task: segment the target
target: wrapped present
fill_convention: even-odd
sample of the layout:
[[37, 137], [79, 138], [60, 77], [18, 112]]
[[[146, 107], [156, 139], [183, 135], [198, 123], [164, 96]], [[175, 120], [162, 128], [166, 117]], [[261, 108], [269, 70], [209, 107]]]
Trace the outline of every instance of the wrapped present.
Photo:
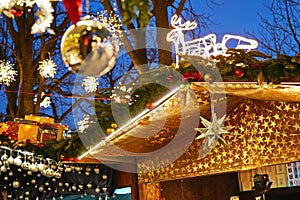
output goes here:
[[14, 121], [0, 124], [0, 134], [7, 136], [12, 140], [25, 141], [29, 139], [32, 143], [38, 143], [43, 142], [47, 140], [54, 140], [58, 141], [61, 140], [65, 131], [68, 130], [68, 127], [59, 123], [55, 123], [53, 118], [46, 117], [42, 117], [30, 115], [26, 115], [24, 119], [15, 118]]
[[49, 117], [44, 117], [32, 115], [25, 115], [25, 120], [29, 120], [41, 123], [54, 123], [54, 119]]
[[7, 127], [6, 123], [0, 123], [0, 134], [2, 134], [5, 130], [6, 132]]
[[63, 125], [59, 123], [54, 123], [50, 124], [40, 124], [38, 131], [37, 141], [39, 142], [43, 142], [46, 140], [56, 140], [58, 141], [62, 139], [63, 132], [66, 130], [68, 130], [67, 126]]
[[26, 123], [24, 124], [19, 124], [18, 139], [20, 141], [27, 141], [25, 140], [30, 139], [32, 143], [36, 143], [37, 141], [37, 137], [39, 126], [37, 124], [31, 123], [33, 124]]
[[5, 136], [9, 136], [8, 137], [13, 140], [18, 140], [18, 139], [19, 123], [17, 122], [7, 122], [5, 126], [2, 127], [5, 128], [1, 134]]

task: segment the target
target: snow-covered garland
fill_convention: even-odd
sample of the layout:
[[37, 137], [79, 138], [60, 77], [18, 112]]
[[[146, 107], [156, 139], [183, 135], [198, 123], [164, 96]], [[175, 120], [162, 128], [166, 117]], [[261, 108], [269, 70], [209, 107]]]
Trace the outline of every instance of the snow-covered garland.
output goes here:
[[0, 12], [2, 12], [8, 17], [12, 18], [16, 16], [17, 17], [22, 15], [25, 8], [29, 9], [29, 11], [36, 5], [38, 9], [35, 14], [36, 14], [37, 18], [31, 29], [31, 34], [49, 32], [50, 34], [54, 34], [54, 32], [50, 27], [51, 23], [52, 23], [54, 18], [52, 14], [54, 11], [51, 4], [52, 1], [58, 1], [56, 0], [1, 0], [0, 5]]

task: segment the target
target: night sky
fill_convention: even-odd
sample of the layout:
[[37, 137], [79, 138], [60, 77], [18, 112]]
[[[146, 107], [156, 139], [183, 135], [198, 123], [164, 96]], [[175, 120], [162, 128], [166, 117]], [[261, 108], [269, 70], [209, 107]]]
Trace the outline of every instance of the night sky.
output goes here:
[[259, 28], [259, 24], [260, 20], [259, 14], [264, 16], [268, 16], [268, 10], [262, 5], [269, 4], [273, 0], [263, 0], [265, 1], [257, 0], [253, 1], [247, 0], [248, 1], [242, 0], [216, 0], [214, 1], [223, 4], [220, 6], [211, 5], [213, 9], [211, 12], [215, 14], [210, 18], [218, 25], [212, 25], [209, 27], [211, 31], [221, 37], [225, 34], [235, 34], [243, 36], [245, 35], [245, 32], [251, 32], [255, 31], [256, 33]]

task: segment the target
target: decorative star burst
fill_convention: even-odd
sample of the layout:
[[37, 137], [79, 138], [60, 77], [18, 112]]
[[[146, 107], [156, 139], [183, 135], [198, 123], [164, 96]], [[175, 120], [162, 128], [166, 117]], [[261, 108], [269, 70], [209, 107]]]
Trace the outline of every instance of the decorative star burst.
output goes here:
[[88, 76], [87, 78], [83, 80], [82, 86], [84, 87], [85, 91], [90, 92], [96, 92], [97, 90], [98, 84], [99, 86], [98, 80], [97, 78], [92, 76]]
[[50, 59], [47, 59], [39, 62], [40, 64], [38, 68], [40, 75], [45, 78], [54, 78], [54, 77], [56, 73], [56, 66], [57, 66], [55, 62]]
[[226, 113], [222, 118], [218, 119], [216, 113], [213, 113], [211, 122], [200, 116], [202, 124], [206, 127], [204, 128], [194, 128], [202, 134], [195, 139], [200, 139], [205, 138], [205, 141], [200, 150], [200, 157], [202, 157], [206, 155], [211, 149], [215, 147], [217, 141], [220, 141], [223, 145], [227, 145], [226, 141], [222, 138], [221, 134], [230, 134], [229, 130], [230, 130], [234, 127], [224, 127], [224, 121], [226, 117]]
[[13, 65], [8, 62], [7, 62], [0, 60], [0, 82], [2, 82], [7, 86], [9, 86], [12, 81], [15, 81], [15, 75], [17, 75], [17, 71], [13, 69]]

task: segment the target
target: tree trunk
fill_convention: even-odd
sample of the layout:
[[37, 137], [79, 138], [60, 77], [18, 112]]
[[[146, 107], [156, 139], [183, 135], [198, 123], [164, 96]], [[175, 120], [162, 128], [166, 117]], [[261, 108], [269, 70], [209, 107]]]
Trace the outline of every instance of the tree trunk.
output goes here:
[[[6, 120], [12, 120], [16, 117], [17, 111], [17, 102], [18, 94], [17, 92], [18, 90], [20, 78], [19, 80], [19, 73], [15, 78], [16, 80], [9, 85], [11, 86], [6, 86], [7, 94], [6, 92], [7, 100], [8, 102], [6, 112], [7, 110], [7, 116]], [[15, 65], [15, 69], [18, 71], [20, 71], [16, 68], [18, 68], [18, 65]]]
[[168, 6], [167, 1], [163, 0], [152, 0], [152, 2], [154, 6], [154, 13], [156, 20], [156, 27], [160, 28], [164, 28], [163, 29], [159, 29], [159, 34], [157, 34], [157, 40], [159, 56], [159, 63], [162, 64], [167, 65], [171, 65], [172, 63], [172, 43], [166, 41], [166, 37], [168, 32], [169, 32], [169, 23], [168, 10]]
[[14, 42], [15, 46], [15, 54], [18, 65], [19, 87], [20, 90], [18, 98], [18, 104], [17, 111], [12, 110], [17, 108], [14, 105], [16, 101], [14, 101], [16, 96], [8, 95], [12, 101], [13, 102], [9, 102], [9, 109], [13, 117], [15, 112], [16, 113], [15, 117], [23, 117], [27, 114], [34, 114], [34, 91], [33, 89], [36, 82], [35, 75], [36, 67], [33, 63], [33, 36], [31, 33], [31, 28], [34, 22], [34, 12], [27, 12], [29, 13], [24, 13], [21, 17], [15, 18], [16, 25], [13, 25], [12, 19], [7, 19], [8, 28]]

